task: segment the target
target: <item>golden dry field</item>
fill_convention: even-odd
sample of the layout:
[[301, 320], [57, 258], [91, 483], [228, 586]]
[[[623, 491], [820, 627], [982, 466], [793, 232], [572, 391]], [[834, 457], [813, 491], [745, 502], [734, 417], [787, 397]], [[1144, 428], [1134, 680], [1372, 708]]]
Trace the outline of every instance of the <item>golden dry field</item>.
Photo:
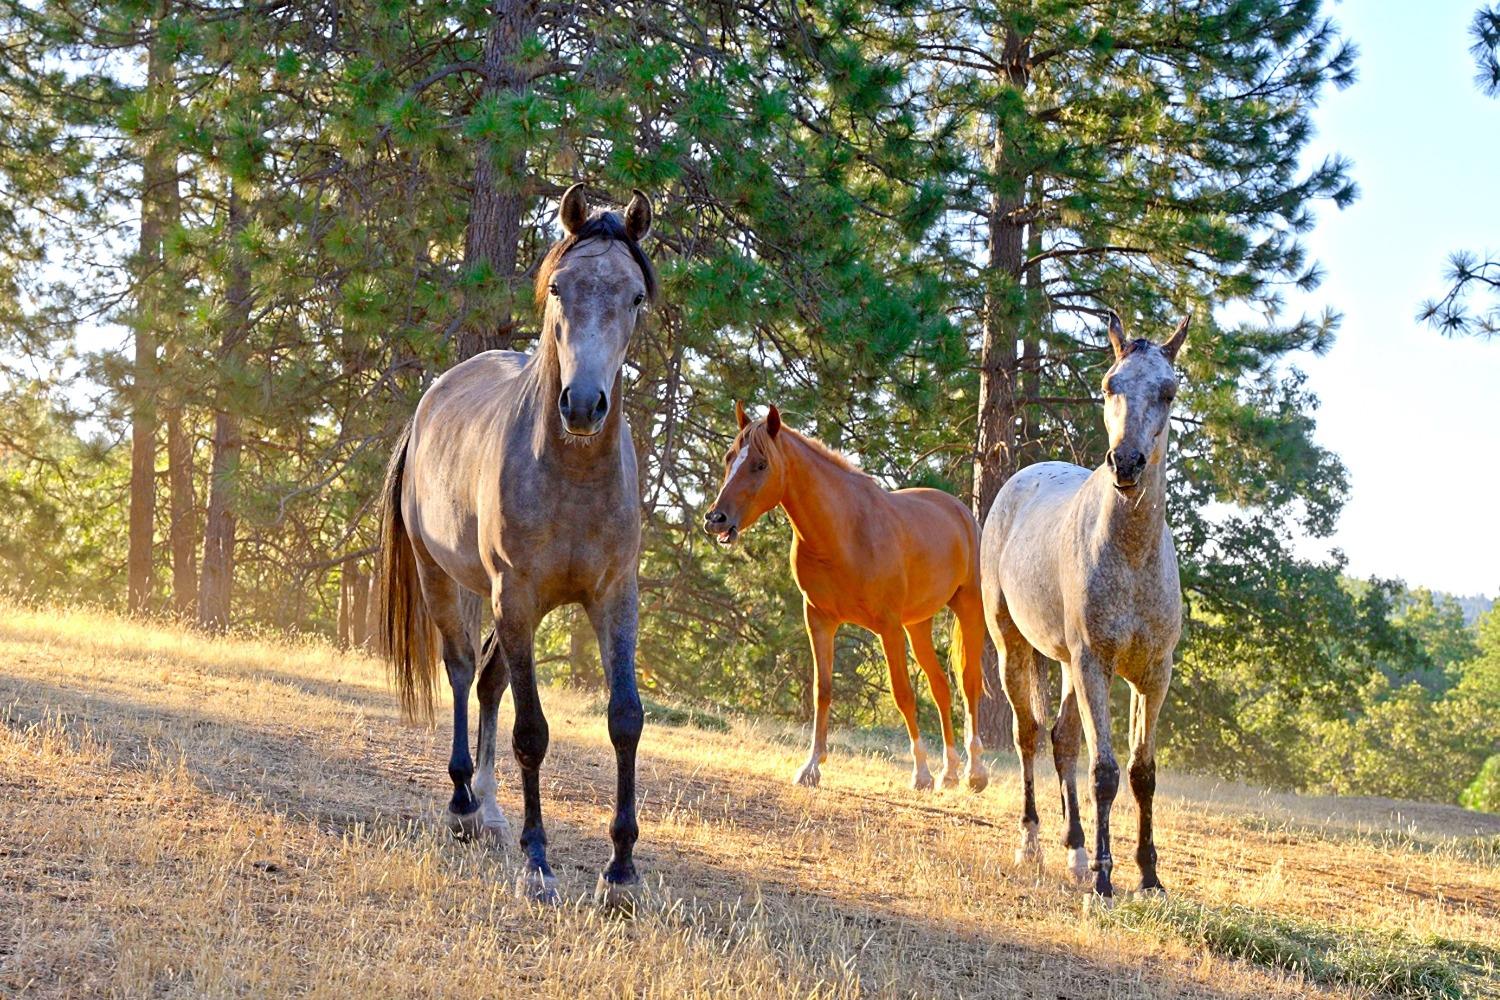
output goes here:
[[[595, 909], [590, 896], [605, 858], [614, 762], [596, 699], [559, 689], [544, 692], [553, 738], [543, 775], [544, 809], [564, 904], [549, 909], [514, 896], [515, 854], [452, 841], [436, 823], [448, 793], [444, 731], [402, 726], [379, 663], [313, 642], [218, 640], [92, 612], [2, 608], [0, 628], [0, 995], [35, 997], [359, 996], [676, 997], [1108, 997], [1497, 996], [1496, 946], [1500, 939], [1500, 817], [1433, 805], [1275, 795], [1167, 774], [1158, 798], [1158, 844], [1171, 902], [1127, 901], [1107, 912], [1085, 912], [1082, 893], [1064, 882], [1050, 779], [1043, 814], [1049, 865], [1042, 873], [1015, 867], [1017, 776], [1006, 760], [986, 793], [909, 791], [904, 754], [847, 736], [836, 744], [818, 791], [788, 783], [805, 750], [797, 728], [732, 718], [723, 730], [648, 722], [640, 753], [641, 867], [650, 884], [633, 916]], [[1134, 808], [1123, 792], [1116, 807], [1117, 884], [1134, 885]], [[519, 829], [519, 796], [513, 763], [503, 760], [501, 804]]]

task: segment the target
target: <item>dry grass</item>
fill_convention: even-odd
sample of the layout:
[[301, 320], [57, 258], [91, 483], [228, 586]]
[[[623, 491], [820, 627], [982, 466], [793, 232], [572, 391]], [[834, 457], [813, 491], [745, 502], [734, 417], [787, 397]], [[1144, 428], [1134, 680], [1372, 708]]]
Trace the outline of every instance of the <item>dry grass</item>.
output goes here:
[[[641, 753], [641, 865], [652, 886], [634, 920], [596, 911], [587, 900], [605, 856], [613, 756], [594, 700], [561, 690], [545, 693], [554, 740], [544, 773], [544, 807], [565, 904], [549, 910], [513, 897], [514, 858], [451, 842], [434, 823], [446, 795], [444, 733], [401, 726], [378, 664], [311, 643], [214, 640], [89, 612], [6, 609], [0, 617], [0, 996], [127, 996], [316, 995], [617, 997], [829, 997], [882, 996], [1171, 997], [1362, 996], [1380, 979], [1331, 976], [1317, 962], [1270, 962], [1222, 943], [1245, 927], [1269, 926], [1323, 957], [1360, 940], [1444, 942], [1464, 958], [1457, 990], [1482, 995], [1496, 985], [1483, 943], [1500, 941], [1500, 817], [1380, 800], [1307, 800], [1166, 775], [1158, 801], [1159, 845], [1175, 909], [1118, 919], [1084, 917], [1079, 893], [1060, 880], [1056, 847], [1043, 875], [1014, 868], [1016, 774], [1004, 767], [987, 793], [918, 794], [905, 789], [907, 763], [880, 751], [835, 753], [816, 792], [788, 784], [802, 751], [775, 725], [734, 720], [723, 733], [694, 726], [648, 726]], [[1127, 794], [1117, 807], [1119, 882], [1132, 880], [1133, 814]], [[502, 805], [518, 827], [519, 793], [509, 761], [502, 770]], [[1043, 834], [1055, 843], [1058, 818], [1047, 808]]]

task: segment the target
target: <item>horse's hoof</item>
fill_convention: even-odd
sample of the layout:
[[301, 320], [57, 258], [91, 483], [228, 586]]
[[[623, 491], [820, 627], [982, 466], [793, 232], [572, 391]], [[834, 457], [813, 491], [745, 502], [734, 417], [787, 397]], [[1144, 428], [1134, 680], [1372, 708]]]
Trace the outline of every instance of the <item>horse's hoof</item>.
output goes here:
[[501, 848], [507, 847], [511, 839], [511, 831], [508, 823], [498, 806], [486, 805], [481, 807], [481, 827], [478, 837], [490, 845]]
[[1107, 911], [1114, 909], [1116, 902], [1113, 896], [1106, 896], [1093, 892], [1084, 897], [1083, 906], [1083, 912], [1086, 914]]
[[801, 786], [815, 788], [820, 786], [820, 771], [818, 765], [809, 763], [798, 772], [794, 779], [794, 783]]
[[939, 786], [944, 789], [949, 789], [957, 787], [960, 783], [961, 777], [959, 773], [956, 769], [945, 769], [941, 774], [938, 780]]
[[484, 833], [485, 824], [481, 809], [477, 807], [469, 813], [456, 813], [449, 809], [446, 814], [446, 825], [454, 837], [463, 841], [478, 840]]
[[642, 883], [639, 877], [634, 875], [627, 881], [616, 882], [608, 879], [602, 872], [595, 886], [594, 903], [601, 908], [633, 915], [641, 890]]
[[516, 891], [519, 897], [547, 905], [557, 905], [560, 901], [556, 878], [551, 873], [528, 867], [518, 877]]
[[967, 785], [971, 792], [978, 793], [986, 789], [989, 782], [989, 777], [987, 771], [970, 771], [966, 777]]
[[921, 791], [927, 791], [933, 789], [934, 783], [932, 776], [926, 769], [913, 773], [911, 786], [914, 790]]
[[1068, 850], [1068, 872], [1077, 883], [1086, 883], [1090, 878], [1091, 874], [1087, 850], [1083, 848], [1074, 848]]
[[1041, 869], [1043, 865], [1043, 852], [1038, 844], [1025, 844], [1015, 851], [1015, 864], [1019, 867]]
[[1164, 886], [1159, 883], [1149, 885], [1143, 884], [1138, 888], [1136, 893], [1139, 897], [1155, 901], [1164, 901], [1168, 898], [1168, 894]]

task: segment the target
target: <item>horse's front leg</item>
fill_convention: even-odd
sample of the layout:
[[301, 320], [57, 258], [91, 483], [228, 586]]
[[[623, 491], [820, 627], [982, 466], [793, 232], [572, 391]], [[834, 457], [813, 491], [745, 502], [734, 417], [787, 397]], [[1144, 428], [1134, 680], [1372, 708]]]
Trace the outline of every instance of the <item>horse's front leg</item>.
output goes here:
[[1119, 767], [1112, 749], [1109, 700], [1109, 688], [1113, 673], [1111, 667], [1088, 649], [1075, 650], [1070, 665], [1074, 690], [1092, 758], [1091, 773], [1095, 806], [1096, 836], [1094, 857], [1090, 867], [1095, 874], [1095, 894], [1108, 900], [1114, 894], [1111, 880], [1112, 860], [1110, 845], [1110, 811], [1119, 786]]
[[1169, 655], [1163, 664], [1140, 686], [1132, 699], [1131, 754], [1128, 772], [1132, 792], [1138, 807], [1138, 842], [1136, 858], [1141, 873], [1140, 892], [1166, 893], [1157, 873], [1157, 852], [1154, 844], [1153, 811], [1156, 780], [1155, 743], [1157, 719], [1166, 696], [1172, 673], [1172, 662]]
[[834, 639], [840, 623], [814, 608], [810, 603], [804, 602], [805, 625], [813, 656], [814, 713], [813, 730], [808, 760], [795, 777], [795, 783], [816, 788], [820, 782], [820, 766], [827, 758], [827, 735], [829, 711], [831, 706]]
[[589, 611], [596, 633], [609, 686], [608, 731], [615, 751], [617, 767], [617, 790], [614, 816], [610, 828], [613, 854], [598, 883], [595, 899], [607, 905], [626, 901], [640, 882], [633, 859], [633, 849], [639, 833], [636, 809], [636, 752], [643, 725], [643, 710], [638, 693], [635, 660], [638, 629], [638, 596], [635, 581], [631, 579]]
[[512, 747], [521, 777], [523, 797], [523, 823], [520, 841], [525, 867], [519, 888], [528, 896], [542, 902], [557, 902], [556, 880], [546, 857], [547, 840], [542, 818], [540, 794], [540, 768], [548, 750], [549, 730], [539, 697], [534, 666], [534, 625], [529, 619], [509, 616], [497, 607], [496, 634], [509, 666], [515, 710]]

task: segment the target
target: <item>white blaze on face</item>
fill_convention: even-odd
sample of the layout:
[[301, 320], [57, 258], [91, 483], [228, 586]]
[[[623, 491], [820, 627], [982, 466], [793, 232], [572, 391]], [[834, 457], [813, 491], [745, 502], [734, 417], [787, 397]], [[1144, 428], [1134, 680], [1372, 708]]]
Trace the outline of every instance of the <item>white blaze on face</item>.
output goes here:
[[747, 443], [738, 453], [732, 463], [726, 480], [726, 484], [733, 481], [735, 476], [744, 463], [748, 455], [750, 449]]

